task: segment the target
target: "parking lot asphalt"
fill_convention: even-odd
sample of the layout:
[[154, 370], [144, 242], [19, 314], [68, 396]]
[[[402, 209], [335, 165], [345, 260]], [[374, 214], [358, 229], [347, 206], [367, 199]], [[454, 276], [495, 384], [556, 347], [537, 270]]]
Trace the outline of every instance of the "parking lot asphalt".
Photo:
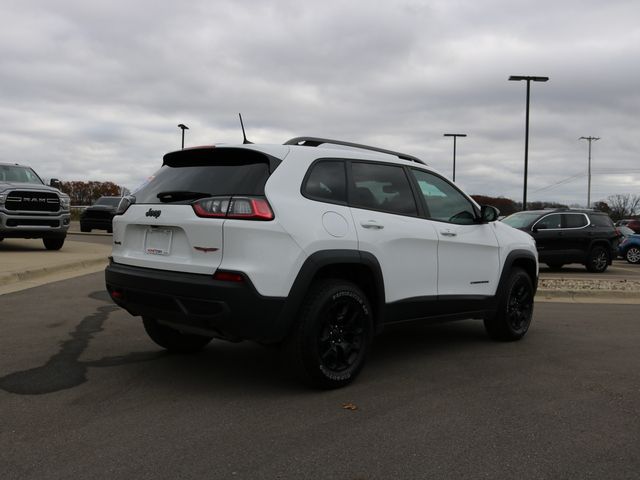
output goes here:
[[202, 478], [422, 479], [426, 478], [559, 479], [636, 479], [640, 470], [640, 359], [637, 348], [640, 326], [638, 305], [536, 304], [532, 328], [523, 342], [495, 343], [486, 338], [480, 321], [467, 321], [435, 326], [414, 325], [387, 331], [377, 339], [365, 370], [353, 385], [336, 391], [313, 391], [300, 386], [284, 373], [277, 349], [246, 343], [234, 344], [216, 341], [199, 354], [184, 356], [166, 354], [146, 337], [140, 321], [110, 303], [104, 291], [101, 272], [1, 296], [0, 347], [0, 457], [3, 478], [126, 478], [149, 479]]

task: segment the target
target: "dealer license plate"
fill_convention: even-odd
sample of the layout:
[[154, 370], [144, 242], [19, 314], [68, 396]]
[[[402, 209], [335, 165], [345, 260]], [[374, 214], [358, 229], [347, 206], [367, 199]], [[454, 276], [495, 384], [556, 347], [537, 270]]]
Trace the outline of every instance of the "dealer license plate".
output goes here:
[[145, 238], [145, 253], [153, 255], [169, 255], [170, 253], [172, 238], [172, 230], [166, 229], [153, 228], [147, 230]]

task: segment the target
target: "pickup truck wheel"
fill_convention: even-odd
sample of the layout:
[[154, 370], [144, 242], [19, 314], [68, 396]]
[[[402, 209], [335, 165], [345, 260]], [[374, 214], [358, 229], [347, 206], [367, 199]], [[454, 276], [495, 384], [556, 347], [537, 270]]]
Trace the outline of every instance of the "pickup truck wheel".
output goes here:
[[626, 261], [633, 264], [636, 264], [640, 263], [640, 248], [636, 247], [631, 247], [626, 251], [625, 256]]
[[527, 273], [521, 268], [514, 268], [510, 273], [503, 292], [499, 297], [496, 311], [492, 316], [485, 319], [484, 323], [486, 331], [491, 338], [502, 341], [514, 341], [519, 340], [525, 335], [529, 328], [533, 314], [534, 291], [531, 279]]
[[605, 248], [600, 246], [596, 246], [592, 248], [587, 261], [586, 267], [589, 272], [600, 273], [604, 272], [607, 268], [609, 263], [609, 257]]
[[62, 247], [64, 243], [65, 239], [65, 237], [44, 237], [43, 240], [44, 245], [47, 250], [60, 250]]
[[193, 353], [201, 350], [211, 341], [212, 337], [186, 333], [161, 324], [156, 319], [149, 317], [143, 317], [143, 324], [146, 331], [149, 336], [155, 343], [171, 352], [180, 353]]
[[334, 279], [320, 282], [313, 285], [301, 309], [299, 317], [284, 345], [287, 362], [297, 375], [313, 387], [328, 389], [338, 388], [346, 385], [353, 381], [362, 369], [372, 341], [373, 329], [373, 318], [368, 299], [361, 289], [349, 282]]

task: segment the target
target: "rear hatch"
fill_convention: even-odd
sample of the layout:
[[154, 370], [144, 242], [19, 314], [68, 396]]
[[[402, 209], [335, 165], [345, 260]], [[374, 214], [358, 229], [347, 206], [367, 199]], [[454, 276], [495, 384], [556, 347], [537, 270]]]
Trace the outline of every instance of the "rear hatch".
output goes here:
[[[163, 166], [138, 190], [133, 194], [133, 203], [124, 214], [114, 217], [114, 233], [113, 262], [148, 268], [202, 274], [213, 274], [220, 264], [223, 256], [223, 226], [234, 205], [238, 208], [248, 205], [249, 210], [264, 200], [265, 183], [280, 161], [273, 156], [244, 147], [200, 147], [165, 154]], [[257, 216], [256, 220], [270, 220]]]

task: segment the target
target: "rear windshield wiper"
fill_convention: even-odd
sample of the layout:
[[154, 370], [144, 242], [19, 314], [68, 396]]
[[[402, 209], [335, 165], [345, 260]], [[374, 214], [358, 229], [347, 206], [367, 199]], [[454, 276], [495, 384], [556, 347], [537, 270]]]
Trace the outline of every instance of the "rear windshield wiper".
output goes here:
[[197, 199], [209, 197], [214, 196], [210, 193], [191, 191], [183, 191], [178, 190], [174, 191], [167, 191], [161, 192], [157, 194], [157, 198], [162, 202], [166, 203], [175, 201]]

